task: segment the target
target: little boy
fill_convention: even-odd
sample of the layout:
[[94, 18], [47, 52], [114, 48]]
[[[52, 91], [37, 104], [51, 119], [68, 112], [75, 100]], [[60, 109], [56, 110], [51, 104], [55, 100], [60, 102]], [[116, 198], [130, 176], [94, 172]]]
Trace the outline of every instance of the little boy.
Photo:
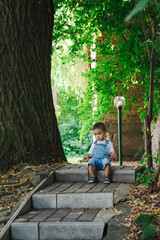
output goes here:
[[81, 159], [84, 161], [88, 159], [89, 159], [88, 163], [90, 176], [89, 183], [93, 183], [96, 181], [95, 176], [95, 170], [105, 170], [105, 174], [104, 181], [105, 184], [109, 184], [110, 183], [110, 179], [109, 175], [110, 171], [110, 158], [116, 158], [116, 154], [113, 148], [112, 142], [105, 140], [105, 133], [106, 135], [105, 125], [101, 122], [97, 122], [99, 123], [94, 124], [93, 128], [92, 128], [95, 139], [96, 140], [92, 145], [87, 156], [85, 156]]

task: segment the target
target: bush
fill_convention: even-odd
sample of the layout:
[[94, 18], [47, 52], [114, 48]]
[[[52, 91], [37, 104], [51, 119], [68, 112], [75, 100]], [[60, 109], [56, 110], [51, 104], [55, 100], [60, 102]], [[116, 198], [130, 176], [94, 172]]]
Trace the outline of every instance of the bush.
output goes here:
[[80, 142], [79, 137], [79, 132], [81, 128], [79, 125], [79, 121], [73, 117], [72, 116], [69, 123], [65, 123], [60, 125], [59, 128], [60, 133], [65, 154], [67, 157], [80, 156], [85, 155], [87, 154], [92, 142], [92, 131], [89, 132], [85, 134], [85, 135], [82, 142]]

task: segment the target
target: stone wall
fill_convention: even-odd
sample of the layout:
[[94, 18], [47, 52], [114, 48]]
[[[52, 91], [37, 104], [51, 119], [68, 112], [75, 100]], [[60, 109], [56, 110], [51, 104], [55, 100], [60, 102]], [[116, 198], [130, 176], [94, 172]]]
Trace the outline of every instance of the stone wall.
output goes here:
[[[142, 129], [142, 123], [129, 123], [126, 122], [122, 123], [122, 155], [128, 157], [134, 156], [137, 152], [139, 147], [141, 147], [143, 153], [144, 147], [144, 139]], [[108, 123], [104, 121], [103, 122], [105, 123], [107, 131], [107, 134], [106, 139], [111, 141], [117, 154], [118, 154], [118, 123]]]
[[[143, 138], [142, 129], [142, 125], [139, 123], [122, 123], [122, 152], [123, 156], [134, 156], [137, 152], [139, 147], [144, 148]], [[105, 125], [107, 125], [107, 139], [114, 143], [113, 144], [114, 148], [118, 155], [118, 123], [110, 123]]]
[[[137, 152], [139, 147], [143, 148], [142, 149], [142, 154], [144, 151], [144, 137], [142, 129], [143, 127], [143, 122], [142, 124], [140, 120], [138, 122], [138, 116], [133, 115], [133, 119], [130, 114], [128, 119], [127, 121], [127, 117], [122, 120], [122, 152], [123, 156], [134, 156]], [[113, 116], [109, 118], [109, 114], [106, 113], [103, 118], [103, 122], [105, 123], [107, 131], [107, 134], [106, 139], [110, 140], [113, 144], [114, 148], [118, 155], [118, 118]], [[151, 127], [152, 135], [152, 152], [155, 157], [156, 157], [159, 152], [160, 155], [160, 115], [159, 113], [159, 118], [155, 123], [154, 120]]]

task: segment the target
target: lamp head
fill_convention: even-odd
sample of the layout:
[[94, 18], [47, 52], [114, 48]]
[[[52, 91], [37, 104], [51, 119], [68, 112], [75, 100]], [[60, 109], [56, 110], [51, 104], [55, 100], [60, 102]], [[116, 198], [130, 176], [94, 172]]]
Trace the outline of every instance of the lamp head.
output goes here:
[[114, 101], [114, 105], [118, 108], [122, 108], [125, 104], [125, 98], [121, 96], [116, 96], [118, 97], [115, 97]]

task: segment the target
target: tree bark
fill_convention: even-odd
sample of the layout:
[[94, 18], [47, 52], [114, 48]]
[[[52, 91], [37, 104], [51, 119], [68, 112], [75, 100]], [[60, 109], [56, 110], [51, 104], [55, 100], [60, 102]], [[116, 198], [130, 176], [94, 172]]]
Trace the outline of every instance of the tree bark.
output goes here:
[[146, 149], [145, 151], [147, 155], [147, 162], [148, 168], [153, 168], [152, 153], [152, 143], [151, 128], [151, 122], [149, 120], [148, 114], [145, 118], [145, 135]]
[[159, 158], [159, 163], [157, 169], [155, 173], [155, 177], [154, 180], [151, 181], [149, 185], [149, 191], [152, 192], [159, 192], [158, 183], [160, 172], [160, 156]]
[[153, 167], [152, 152], [152, 142], [151, 129], [151, 125], [153, 118], [153, 102], [154, 84], [154, 80], [155, 62], [155, 58], [156, 52], [155, 48], [156, 40], [157, 23], [156, 16], [157, 18], [156, 13], [151, 14], [152, 24], [151, 29], [152, 27], [152, 50], [150, 50], [149, 45], [147, 39], [147, 35], [144, 23], [142, 12], [140, 13], [142, 26], [143, 31], [147, 46], [148, 56], [149, 54], [150, 66], [150, 74], [149, 93], [149, 106], [148, 108], [147, 115], [145, 118], [145, 139], [146, 145], [147, 161], [148, 167], [151, 168]]
[[52, 0], [44, 1], [46, 0], [7, 0], [9, 1], [1, 0], [0, 3], [0, 87], [0, 170], [4, 172], [12, 166], [17, 163], [25, 161], [35, 163], [58, 162], [65, 159], [57, 124], [52, 98], [50, 77], [51, 63], [52, 36], [54, 9]]

